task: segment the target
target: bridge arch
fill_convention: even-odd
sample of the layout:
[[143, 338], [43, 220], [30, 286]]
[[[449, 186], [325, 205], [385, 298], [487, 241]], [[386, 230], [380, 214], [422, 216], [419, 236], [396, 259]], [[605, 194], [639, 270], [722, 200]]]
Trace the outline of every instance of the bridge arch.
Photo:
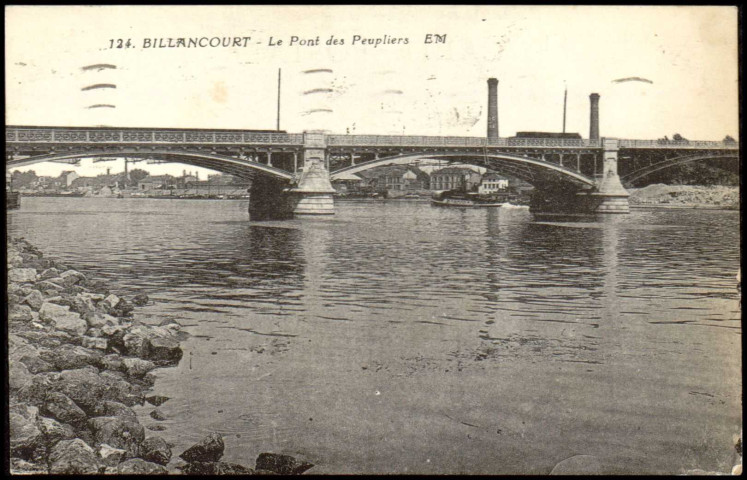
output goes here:
[[152, 158], [154, 159], [206, 168], [233, 175], [241, 178], [250, 179], [257, 175], [261, 175], [281, 180], [292, 181], [293, 173], [261, 163], [230, 156], [206, 152], [184, 151], [169, 149], [117, 149], [116, 151], [106, 150], [96, 150], [73, 152], [59, 152], [43, 155], [38, 155], [17, 159], [7, 159], [5, 168], [16, 168], [43, 162], [51, 162], [86, 158], [109, 157]]
[[446, 153], [411, 153], [368, 161], [340, 169], [330, 174], [333, 181], [344, 174], [353, 174], [381, 166], [410, 164], [420, 160], [435, 159], [440, 159], [478, 166], [507, 173], [536, 186], [548, 183], [565, 183], [573, 185], [578, 189], [586, 187], [595, 187], [596, 183], [594, 179], [577, 171], [546, 161], [525, 156], [497, 153], [455, 152]]
[[716, 153], [688, 155], [671, 158], [640, 169], [621, 177], [621, 181], [628, 185], [632, 185], [642, 179], [656, 172], [676, 166], [682, 165], [695, 162], [703, 162], [711, 160], [720, 160], [725, 159], [738, 161], [739, 158], [737, 152], [721, 153]]

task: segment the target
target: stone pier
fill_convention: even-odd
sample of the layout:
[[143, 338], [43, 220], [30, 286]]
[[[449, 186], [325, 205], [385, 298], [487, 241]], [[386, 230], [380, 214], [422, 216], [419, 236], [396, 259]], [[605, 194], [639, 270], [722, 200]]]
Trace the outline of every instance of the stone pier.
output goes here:
[[334, 201], [332, 195], [335, 191], [331, 183], [329, 172], [326, 166], [326, 137], [323, 132], [307, 131], [304, 136], [303, 170], [298, 178], [297, 184], [289, 190], [294, 199], [293, 215], [329, 215], [334, 214]]
[[625, 214], [630, 212], [628, 199], [629, 194], [622, 185], [618, 172], [618, 140], [613, 138], [602, 138], [602, 145], [604, 150], [603, 155], [603, 175], [599, 180], [597, 186], [597, 190], [589, 195], [598, 200], [594, 209], [595, 213], [621, 213]]
[[249, 211], [251, 219], [259, 221], [268, 220], [281, 220], [293, 218], [297, 216], [330, 215], [334, 214], [334, 201], [332, 195], [335, 191], [331, 184], [329, 172], [326, 166], [326, 138], [324, 132], [306, 131], [304, 136], [303, 167], [297, 171], [293, 182], [289, 184], [285, 181], [265, 176], [256, 176], [252, 183], [250, 194]]

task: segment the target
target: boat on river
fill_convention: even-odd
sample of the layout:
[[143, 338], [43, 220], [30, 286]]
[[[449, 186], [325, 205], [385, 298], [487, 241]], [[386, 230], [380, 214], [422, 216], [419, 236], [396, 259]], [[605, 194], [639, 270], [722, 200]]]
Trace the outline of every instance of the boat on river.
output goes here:
[[440, 194], [431, 199], [432, 206], [445, 207], [473, 208], [500, 207], [509, 202], [509, 198], [508, 194], [500, 194], [482, 195], [470, 192], [460, 192], [448, 191]]

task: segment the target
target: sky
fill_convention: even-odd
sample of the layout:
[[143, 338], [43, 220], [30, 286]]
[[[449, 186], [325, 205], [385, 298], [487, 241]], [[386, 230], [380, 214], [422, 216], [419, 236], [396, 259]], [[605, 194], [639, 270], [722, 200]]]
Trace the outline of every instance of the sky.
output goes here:
[[[501, 137], [520, 131], [561, 131], [564, 88], [568, 90], [567, 131], [589, 136], [589, 93], [600, 93], [600, 129], [603, 137], [654, 139], [679, 133], [688, 139], [719, 140], [728, 134], [738, 138], [737, 9], [732, 7], [513, 6], [6, 6], [6, 125], [29, 125], [275, 129], [277, 117], [278, 69], [282, 69], [280, 128], [294, 133], [319, 128], [333, 133], [485, 136], [488, 77], [499, 78], [499, 125]], [[194, 48], [145, 48], [147, 39], [203, 38], [239, 37], [239, 46]], [[85, 160], [77, 170], [85, 175], [122, 170], [121, 162], [93, 163]], [[56, 174], [70, 166], [58, 164], [34, 164], [38, 174]], [[182, 165], [145, 165], [155, 173], [182, 173]], [[444, 43], [426, 43], [427, 34], [446, 35]], [[117, 67], [82, 70], [84, 66], [104, 63]], [[94, 84], [114, 84], [116, 88], [82, 89]], [[131, 48], [117, 48], [117, 39], [130, 40]], [[355, 35], [378, 44], [351, 43]], [[650, 82], [613, 80], [638, 76]], [[326, 45], [331, 36], [345, 44]]]

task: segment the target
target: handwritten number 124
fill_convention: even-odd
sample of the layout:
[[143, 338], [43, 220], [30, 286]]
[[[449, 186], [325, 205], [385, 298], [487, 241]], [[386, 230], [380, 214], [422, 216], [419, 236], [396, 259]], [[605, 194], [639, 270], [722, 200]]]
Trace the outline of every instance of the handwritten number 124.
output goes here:
[[132, 46], [131, 39], [110, 39], [110, 49], [115, 48], [131, 48]]

